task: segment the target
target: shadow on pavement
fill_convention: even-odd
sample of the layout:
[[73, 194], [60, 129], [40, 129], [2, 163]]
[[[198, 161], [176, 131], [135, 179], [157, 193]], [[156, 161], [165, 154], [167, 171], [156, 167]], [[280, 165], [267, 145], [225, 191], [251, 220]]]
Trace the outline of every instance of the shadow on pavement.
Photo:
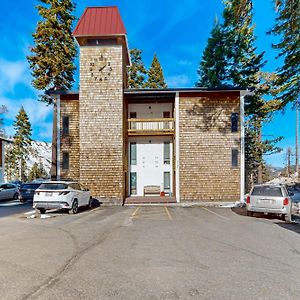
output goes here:
[[[274, 214], [269, 214], [265, 215], [264, 213], [254, 213], [253, 217], [248, 217], [249, 218], [266, 219], [271, 219], [269, 220], [276, 219], [281, 220], [283, 219], [279, 216]], [[246, 207], [234, 207], [230, 209], [235, 213], [239, 215], [247, 217], [247, 213]]]

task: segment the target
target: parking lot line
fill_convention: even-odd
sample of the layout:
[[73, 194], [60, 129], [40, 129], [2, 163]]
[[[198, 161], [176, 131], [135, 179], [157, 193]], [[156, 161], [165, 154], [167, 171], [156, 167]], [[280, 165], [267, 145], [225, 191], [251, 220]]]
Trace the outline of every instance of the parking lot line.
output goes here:
[[166, 206], [164, 207], [167, 215], [170, 221], [172, 220], [172, 217], [167, 207]]
[[215, 212], [210, 210], [210, 209], [203, 207], [202, 208], [202, 209], [207, 211], [219, 217], [228, 221], [230, 220], [230, 219], [219, 214]]
[[134, 211], [131, 216], [131, 218], [134, 218], [137, 214], [140, 208], [141, 207], [137, 207]]

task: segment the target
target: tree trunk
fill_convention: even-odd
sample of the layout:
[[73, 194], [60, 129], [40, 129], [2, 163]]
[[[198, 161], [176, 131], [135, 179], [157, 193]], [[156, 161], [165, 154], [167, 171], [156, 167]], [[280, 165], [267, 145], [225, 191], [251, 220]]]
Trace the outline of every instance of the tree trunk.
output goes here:
[[56, 180], [57, 176], [57, 106], [56, 101], [54, 101], [53, 108], [53, 121], [52, 140], [52, 161], [50, 173], [51, 177], [51, 180]]
[[[258, 179], [257, 177], [258, 184], [262, 184], [263, 182], [263, 174], [262, 161], [262, 157], [260, 157], [260, 160], [258, 168]], [[259, 126], [258, 132], [259, 130], [258, 137], [258, 141], [261, 146], [262, 138], [262, 124], [260, 119], [258, 122], [259, 123], [258, 127]]]

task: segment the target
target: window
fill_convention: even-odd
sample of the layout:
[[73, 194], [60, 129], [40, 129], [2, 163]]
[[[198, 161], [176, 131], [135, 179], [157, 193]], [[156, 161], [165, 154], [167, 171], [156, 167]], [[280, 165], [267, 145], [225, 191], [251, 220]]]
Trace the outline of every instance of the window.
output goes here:
[[171, 115], [169, 111], [165, 111], [164, 113], [163, 111], [163, 118], [170, 118], [171, 116]]
[[[135, 112], [130, 112], [129, 118], [132, 119], [136, 119], [137, 117], [137, 113]], [[136, 129], [136, 121], [132, 121], [134, 122], [130, 122], [129, 125], [130, 125], [129, 129]]]
[[232, 113], [231, 116], [231, 131], [234, 132], [238, 132], [238, 113]]
[[166, 193], [170, 193], [170, 172], [164, 172], [164, 190]]
[[232, 168], [237, 168], [238, 166], [238, 149], [232, 149]]
[[170, 142], [164, 142], [164, 148], [163, 152], [164, 150], [163, 156], [164, 154], [164, 164], [170, 164]]
[[63, 152], [62, 155], [63, 156], [62, 161], [62, 169], [65, 170], [69, 170], [69, 153], [67, 152]]
[[136, 165], [137, 163], [137, 149], [136, 144], [137, 143], [133, 142], [131, 143], [130, 144], [130, 164], [132, 165]]
[[[163, 124], [163, 129], [171, 129], [169, 128], [170, 126], [169, 121], [164, 121]], [[171, 115], [169, 111], [165, 111], [164, 113], [163, 111], [163, 118], [170, 118], [171, 116]]]
[[130, 119], [136, 119], [137, 117], [137, 113], [135, 112], [130, 112]]
[[130, 194], [132, 195], [136, 195], [137, 193], [137, 173], [135, 172], [131, 172], [130, 175]]
[[62, 134], [65, 135], [69, 135], [69, 117], [67, 116], [63, 116], [62, 121]]

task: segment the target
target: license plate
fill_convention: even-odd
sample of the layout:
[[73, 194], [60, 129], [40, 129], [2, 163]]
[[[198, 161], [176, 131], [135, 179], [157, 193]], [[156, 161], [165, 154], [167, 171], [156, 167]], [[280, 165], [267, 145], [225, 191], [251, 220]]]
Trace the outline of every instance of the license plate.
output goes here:
[[51, 192], [47, 192], [46, 191], [45, 196], [52, 196], [52, 193]]

